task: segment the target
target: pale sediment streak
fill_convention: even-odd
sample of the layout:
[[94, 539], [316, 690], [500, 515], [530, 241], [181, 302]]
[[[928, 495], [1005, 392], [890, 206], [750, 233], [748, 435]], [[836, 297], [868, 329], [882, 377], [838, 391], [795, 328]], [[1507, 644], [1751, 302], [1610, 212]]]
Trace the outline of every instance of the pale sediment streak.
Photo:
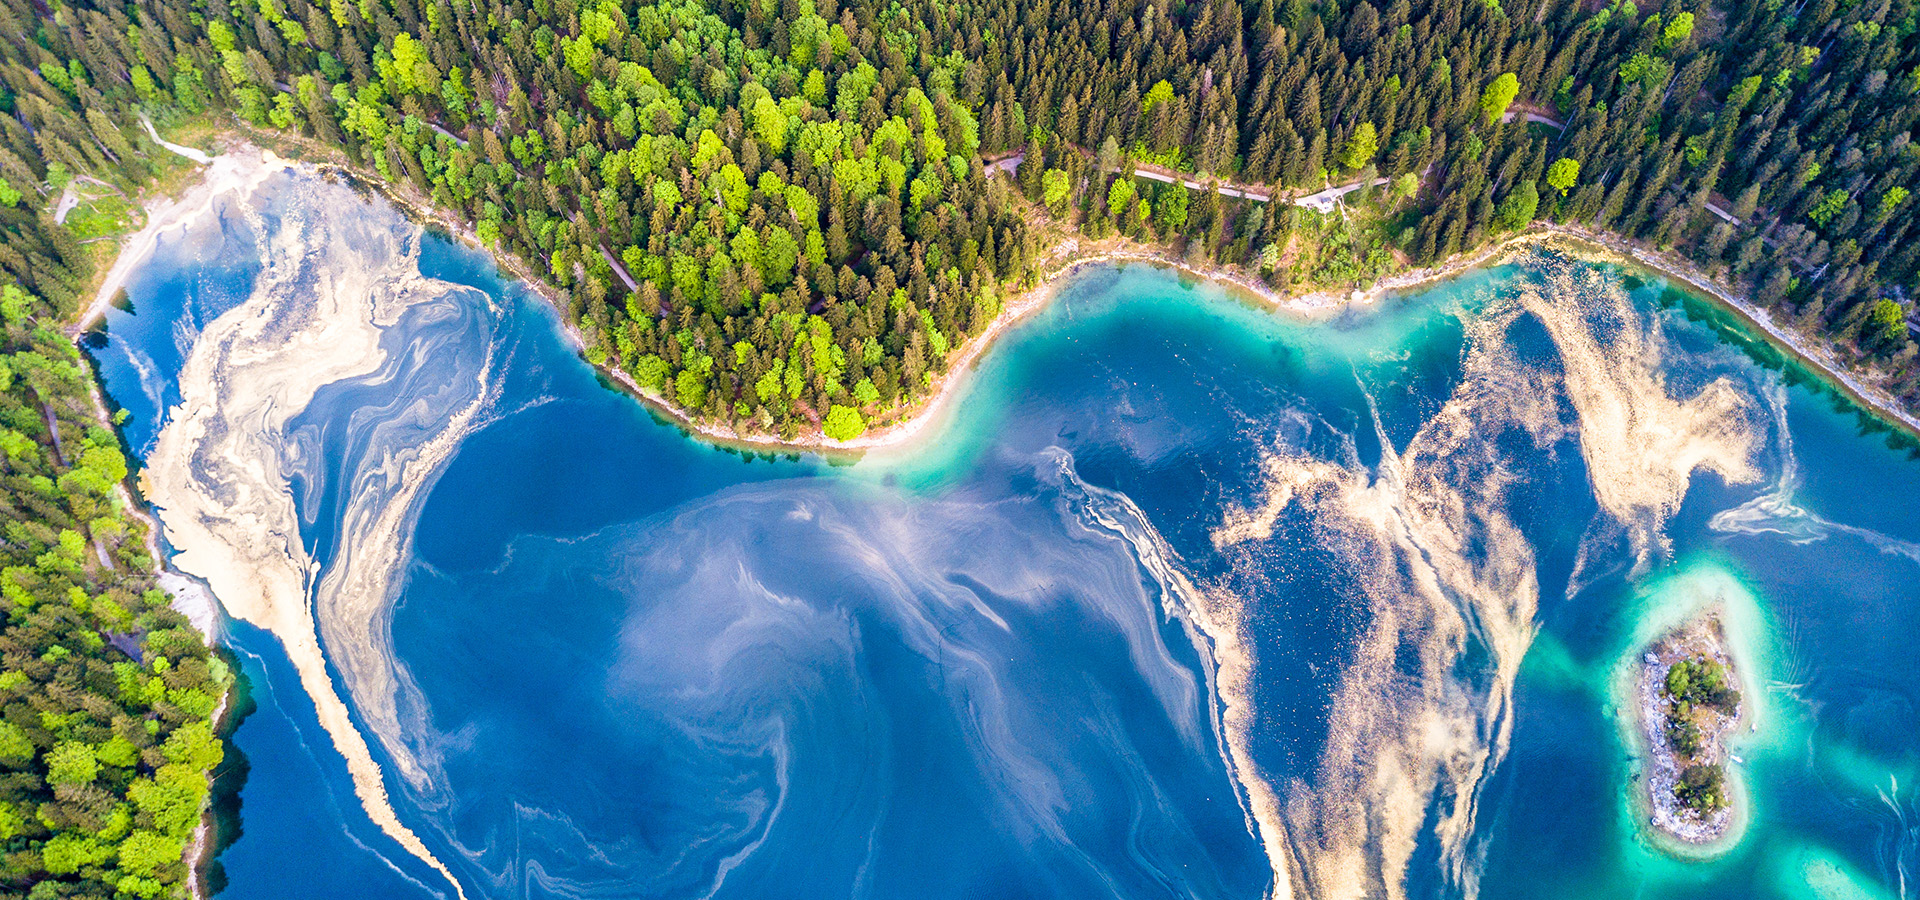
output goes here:
[[[959, 494], [907, 502], [802, 483], [740, 488], [678, 510], [668, 519], [612, 529], [587, 552], [618, 570], [601, 581], [633, 599], [606, 691], [634, 721], [651, 721], [648, 756], [663, 760], [661, 779], [681, 784], [689, 814], [658, 816], [644, 858], [609, 852], [589, 828], [565, 835], [578, 846], [546, 858], [590, 861], [605, 871], [591, 880], [637, 896], [717, 896], [724, 878], [767, 879], [768, 860], [784, 869], [803, 853], [820, 890], [863, 897], [930, 858], [896, 849], [905, 810], [925, 807], [898, 789], [926, 790], [918, 771], [943, 759], [964, 765], [979, 781], [954, 785], [934, 809], [968, 809], [1009, 839], [1006, 858], [984, 860], [986, 870], [1060, 872], [1064, 883], [1104, 884], [1112, 895], [1222, 896], [1227, 873], [1236, 887], [1258, 880], [1234, 847], [1213, 860], [1205, 836], [1240, 824], [1213, 803], [1174, 787], [1221, 752], [1206, 683], [1163, 617], [1178, 612], [1178, 570], [1144, 518], [1124, 497], [1079, 483], [1066, 452], [1050, 449], [1032, 461], [1039, 485], [1029, 498]], [[519, 839], [481, 846], [475, 867], [499, 873], [491, 892], [518, 896], [527, 884]], [[1074, 650], [1034, 645], [1043, 634], [1074, 642], [1089, 634], [1130, 664], [1087, 667]], [[534, 544], [517, 551], [512, 566], [548, 572], [563, 559], [569, 585], [580, 583], [579, 548], [558, 559]], [[874, 674], [889, 645], [904, 649], [920, 668], [915, 688]], [[1203, 754], [1164, 771], [1156, 761], [1172, 751]], [[794, 559], [832, 559], [828, 581]], [[1125, 839], [1099, 838], [1109, 827], [1126, 831]], [[974, 826], [955, 823], [963, 845]]]
[[399, 738], [396, 697], [409, 688], [394, 668], [387, 629], [394, 576], [406, 552], [411, 520], [423, 492], [492, 394], [484, 369], [440, 408], [416, 399], [405, 413], [417, 426], [411, 446], [371, 447], [343, 502], [337, 563], [324, 570], [304, 544], [292, 477], [324, 478], [323, 465], [293, 434], [296, 421], [324, 387], [376, 375], [390, 360], [381, 340], [409, 311], [450, 302], [460, 288], [421, 276], [417, 259], [421, 230], [396, 214], [341, 216], [337, 207], [360, 202], [346, 187], [305, 180], [296, 183], [277, 224], [266, 223], [245, 197], [228, 216], [241, 217], [259, 241], [263, 267], [249, 300], [217, 318], [196, 341], [179, 377], [182, 403], [171, 411], [145, 469], [146, 489], [177, 552], [173, 565], [206, 581], [227, 613], [267, 629], [281, 641], [337, 750], [345, 757], [357, 795], [376, 824], [412, 854], [441, 873], [463, 898], [458, 880], [396, 816], [374, 757], [329, 673], [321, 635], [360, 715], [415, 787], [428, 779]]
[[[1659, 373], [1660, 331], [1635, 313], [1624, 290], [1599, 276], [1536, 259], [1536, 276], [1464, 319], [1468, 346], [1461, 378], [1447, 402], [1398, 450], [1374, 416], [1383, 458], [1372, 470], [1360, 463], [1350, 438], [1338, 462], [1281, 445], [1264, 458], [1265, 496], [1252, 506], [1230, 509], [1214, 532], [1214, 542], [1247, 569], [1292, 504], [1309, 513], [1312, 537], [1356, 585], [1372, 620], [1357, 642], [1329, 711], [1328, 736], [1312, 780], [1296, 779], [1286, 787], [1285, 841], [1268, 843], [1271, 857], [1293, 856], [1305, 891], [1321, 898], [1405, 897], [1405, 874], [1425, 822], [1431, 827], [1445, 876], [1469, 898], [1477, 893], [1476, 811], [1485, 775], [1503, 759], [1512, 727], [1512, 688], [1534, 632], [1539, 590], [1533, 546], [1510, 514], [1529, 453], [1547, 455], [1565, 436], [1577, 436], [1601, 517], [1627, 536], [1639, 565], [1647, 565], [1695, 470], [1713, 471], [1728, 482], [1752, 481], [1756, 424], [1748, 402], [1727, 380], [1715, 380], [1689, 399], [1671, 397]], [[1529, 318], [1546, 328], [1557, 365], [1535, 362], [1515, 344], [1515, 326]], [[1219, 592], [1208, 599], [1227, 606], [1213, 620], [1237, 631], [1246, 616], [1243, 601]], [[1464, 674], [1459, 665], [1475, 651], [1486, 660]], [[1240, 690], [1222, 669], [1223, 698]]]
[[[1288, 843], [1284, 802], [1269, 780], [1262, 777], [1250, 753], [1250, 733], [1254, 719], [1251, 693], [1254, 659], [1245, 639], [1240, 606], [1231, 595], [1214, 595], [1195, 586], [1175, 563], [1176, 555], [1134, 502], [1123, 494], [1081, 483], [1072, 471], [1070, 458], [1060, 452], [1061, 474], [1090, 498], [1087, 510], [1092, 522], [1124, 538], [1138, 561], [1162, 591], [1166, 613], [1181, 620], [1203, 657], [1215, 697], [1213, 725], [1226, 768], [1242, 791], [1238, 798], [1252, 831], [1266, 849], [1273, 880], [1269, 896], [1274, 900], [1287, 900], [1293, 896], [1293, 867], [1284, 849]], [[1259, 520], [1243, 526], [1242, 534], [1269, 536], [1275, 517]]]
[[1773, 419], [1777, 454], [1780, 460], [1780, 473], [1772, 488], [1742, 505], [1716, 513], [1709, 522], [1709, 528], [1720, 533], [1750, 535], [1775, 534], [1792, 543], [1805, 544], [1826, 539], [1833, 532], [1859, 538], [1884, 554], [1903, 556], [1920, 564], [1920, 544], [1895, 538], [1874, 530], [1831, 521], [1802, 506], [1796, 496], [1801, 486], [1801, 477], [1791, 435], [1786, 423], [1786, 391], [1783, 385], [1769, 383], [1764, 392]]
[[1758, 431], [1753, 401], [1726, 378], [1715, 379], [1688, 400], [1669, 396], [1659, 365], [1663, 354], [1660, 330], [1644, 328], [1629, 296], [1605, 270], [1562, 263], [1552, 265], [1549, 290], [1522, 290], [1521, 304], [1548, 329], [1565, 370], [1564, 391], [1578, 414], [1582, 450], [1594, 495], [1604, 512], [1625, 529], [1640, 573], [1652, 562], [1656, 547], [1663, 553], [1668, 549], [1661, 531], [1666, 520], [1678, 510], [1693, 471], [1711, 471], [1729, 483], [1751, 483], [1761, 474], [1752, 461]]

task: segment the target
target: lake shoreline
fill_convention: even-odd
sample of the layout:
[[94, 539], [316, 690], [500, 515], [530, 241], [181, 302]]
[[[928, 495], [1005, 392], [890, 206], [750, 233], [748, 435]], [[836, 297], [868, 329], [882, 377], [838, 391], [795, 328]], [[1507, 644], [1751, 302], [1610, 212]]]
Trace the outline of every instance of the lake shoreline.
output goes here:
[[[870, 451], [905, 449], [942, 419], [970, 372], [993, 344], [1013, 327], [1046, 307], [1063, 282], [1090, 266], [1143, 264], [1170, 269], [1214, 283], [1232, 295], [1278, 313], [1316, 320], [1374, 305], [1391, 296], [1417, 291], [1490, 265], [1529, 247], [1554, 244], [1578, 257], [1648, 270], [1730, 314], [1755, 338], [1773, 346], [1869, 415], [1915, 440], [1920, 440], [1920, 414], [1909, 410], [1818, 340], [1776, 321], [1773, 315], [1688, 261], [1648, 250], [1630, 239], [1573, 225], [1538, 221], [1517, 234], [1438, 263], [1385, 276], [1366, 288], [1324, 288], [1286, 295], [1241, 272], [1221, 266], [1194, 266], [1165, 247], [1112, 238], [1083, 249], [1080, 240], [1072, 237], [1056, 245], [1039, 266], [1046, 274], [1006, 301], [984, 330], [955, 347], [925, 395], [897, 411], [897, 417], [848, 441], [837, 441], [817, 432], [791, 438], [695, 419], [664, 393], [644, 387], [618, 366], [589, 363], [609, 385], [635, 397], [668, 422], [713, 444], [743, 452], [777, 454], [808, 453], [855, 459]], [[335, 173], [372, 188], [415, 219], [436, 226], [465, 245], [487, 252], [501, 269], [550, 304], [562, 332], [583, 357], [588, 346], [585, 334], [567, 315], [572, 304], [537, 278], [527, 261], [482, 242], [473, 227], [404, 185], [397, 185], [350, 163], [340, 152], [310, 139], [239, 127], [215, 136], [228, 142], [211, 166], [236, 153], [263, 152], [278, 167], [309, 166], [323, 174]], [[76, 336], [102, 314], [133, 265], [116, 258], [112, 274], [74, 330]], [[282, 158], [261, 143], [277, 143], [325, 158], [321, 161]], [[205, 190], [206, 176], [187, 191]]]
[[[1866, 372], [1842, 362], [1814, 336], [1804, 336], [1692, 266], [1648, 251], [1624, 239], [1571, 226], [1543, 224], [1435, 265], [1390, 275], [1363, 289], [1283, 294], [1232, 269], [1187, 264], [1165, 248], [1114, 239], [1083, 248], [1078, 240], [1060, 241], [1040, 266], [1046, 275], [1008, 299], [981, 332], [955, 348], [927, 394], [904, 410], [896, 421], [845, 443], [818, 434], [792, 439], [695, 422], [667, 397], [643, 387], [616, 366], [595, 365], [596, 372], [687, 432], [717, 445], [764, 453], [809, 453], [856, 457], [870, 450], [906, 448], [939, 431], [972, 371], [999, 339], [1048, 306], [1069, 281], [1090, 267], [1142, 264], [1165, 268], [1219, 285], [1225, 294], [1280, 314], [1321, 320], [1372, 306], [1390, 296], [1417, 291], [1501, 262], [1532, 247], [1551, 245], [1583, 258], [1645, 269], [1734, 316], [1757, 339], [1779, 349], [1863, 411], [1904, 432], [1920, 437], [1920, 420], [1868, 382]], [[588, 345], [561, 295], [538, 280], [524, 260], [480, 243], [476, 231], [409, 191], [342, 163], [291, 160], [246, 140], [227, 144], [190, 186], [176, 196], [148, 199], [149, 226], [122, 238], [120, 250], [89, 307], [69, 330], [76, 340], [84, 338], [111, 306], [129, 276], [149, 257], [160, 234], [212, 208], [226, 192], [245, 188], [276, 171], [308, 170], [326, 177], [344, 177], [379, 193], [410, 217], [489, 254], [499, 268], [552, 305], [558, 327], [581, 353]], [[204, 897], [210, 822], [204, 811], [193, 840], [194, 897]], [[234, 165], [255, 153], [260, 166], [229, 169], [222, 181], [222, 161]], [[150, 510], [135, 491], [127, 505], [144, 517]], [[231, 688], [215, 718], [223, 718], [231, 699]], [[105, 413], [95, 370], [96, 406]], [[155, 551], [156, 570], [172, 571]], [[158, 535], [149, 517], [149, 541]]]
[[[1217, 267], [1194, 267], [1160, 248], [1131, 243], [1053, 262], [1047, 274], [1006, 304], [985, 330], [956, 348], [926, 396], [893, 423], [872, 429], [849, 441], [835, 441], [819, 434], [790, 438], [736, 430], [726, 424], [697, 422], [663, 393], [643, 388], [621, 369], [595, 364], [596, 371], [682, 430], [718, 445], [751, 452], [816, 454], [857, 457], [869, 451], [903, 449], [930, 430], [929, 423], [939, 421], [987, 349], [1018, 324], [1045, 308], [1065, 282], [1091, 266], [1141, 264], [1172, 270], [1214, 283], [1228, 294], [1274, 312], [1318, 320], [1376, 304], [1392, 296], [1419, 291], [1503, 261], [1507, 257], [1537, 246], [1549, 246], [1580, 258], [1645, 270], [1732, 315], [1753, 337], [1777, 349], [1861, 411], [1898, 432], [1920, 441], [1920, 415], [1905, 410], [1900, 403], [1809, 337], [1775, 321], [1772, 315], [1690, 264], [1654, 253], [1616, 236], [1556, 223], [1537, 223], [1526, 231], [1435, 265], [1388, 275], [1365, 289], [1323, 289], [1300, 294], [1281, 294], [1238, 273]], [[561, 327], [576, 349], [584, 353], [585, 338], [575, 325], [562, 319]], [[559, 308], [556, 297], [534, 282], [531, 287]]]
[[[121, 240], [121, 253], [94, 287], [94, 298], [68, 330], [75, 343], [83, 342], [118, 300], [134, 271], [152, 256], [166, 232], [192, 227], [209, 215], [219, 215], [223, 198], [248, 194], [270, 178], [281, 173], [306, 171], [328, 179], [344, 176], [359, 186], [380, 187], [345, 169], [286, 158], [249, 142], [225, 143], [218, 155], [188, 157], [203, 167], [197, 181], [176, 195], [146, 198], [147, 223]], [[180, 568], [175, 558], [161, 556], [157, 524], [164, 509], [150, 500], [152, 468], [143, 460], [137, 471], [138, 491], [121, 484], [125, 505], [147, 524], [156, 575], [173, 598], [173, 607], [186, 614], [207, 644], [218, 645], [220, 613], [226, 606], [215, 599], [208, 580]], [[374, 823], [417, 857], [446, 877], [457, 895], [465, 896], [460, 884], [385, 805], [385, 790], [376, 772], [371, 776], [355, 763], [368, 754], [357, 731], [353, 742], [342, 742], [335, 728], [328, 729], [354, 778], [354, 788]], [[192, 900], [204, 900], [210, 894], [210, 866], [220, 848], [213, 773], [209, 773], [209, 788], [182, 859], [188, 868], [187, 891]], [[209, 720], [224, 741], [230, 724], [237, 685], [230, 683]], [[315, 661], [314, 672], [321, 672], [318, 653], [306, 660], [284, 630], [257, 621], [280, 639], [297, 667], [303, 661]], [[99, 370], [92, 367], [95, 409], [111, 427]], [[419, 206], [381, 191], [404, 217], [419, 224]], [[324, 711], [333, 694], [308, 691]], [[296, 631], [296, 637], [314, 634], [310, 626]], [[166, 146], [182, 156], [195, 150]], [[371, 802], [368, 793], [378, 794], [380, 803]], [[322, 715], [322, 727], [332, 724]]]
[[1621, 264], [1649, 271], [1671, 282], [1677, 281], [1684, 291], [1735, 317], [1751, 336], [1774, 348], [1861, 410], [1894, 430], [1920, 442], [1920, 410], [1910, 410], [1883, 389], [1865, 381], [1859, 367], [1837, 357], [1832, 346], [1819, 346], [1818, 340], [1776, 320], [1775, 316], [1689, 262], [1643, 248], [1633, 241], [1575, 226], [1553, 224], [1540, 227], [1542, 231], [1600, 251], [1599, 261]]

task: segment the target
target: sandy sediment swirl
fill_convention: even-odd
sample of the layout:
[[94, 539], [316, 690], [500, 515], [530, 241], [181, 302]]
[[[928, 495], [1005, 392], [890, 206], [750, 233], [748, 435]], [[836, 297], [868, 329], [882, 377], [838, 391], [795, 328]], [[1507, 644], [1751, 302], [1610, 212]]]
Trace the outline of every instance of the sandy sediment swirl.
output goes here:
[[146, 209], [147, 221], [142, 228], [122, 241], [121, 248], [89, 307], [77, 322], [77, 329], [85, 329], [109, 307], [118, 291], [125, 286], [131, 275], [149, 260], [162, 238], [174, 232], [196, 227], [218, 212], [220, 204], [228, 198], [247, 195], [267, 179], [286, 171], [292, 165], [269, 152], [249, 149], [215, 157], [199, 183], [175, 198], [160, 198], [149, 202]]
[[[1240, 605], [1231, 595], [1209, 593], [1190, 582], [1176, 563], [1176, 554], [1150, 525], [1145, 514], [1126, 495], [1082, 483], [1071, 473], [1070, 460], [1063, 460], [1062, 474], [1090, 499], [1086, 510], [1093, 522], [1125, 539], [1139, 562], [1163, 592], [1168, 614], [1184, 622], [1206, 661], [1216, 700], [1213, 722], [1227, 769], [1242, 789], [1241, 804], [1251, 830], [1265, 847], [1272, 874], [1270, 900], [1291, 900], [1296, 875], [1284, 849], [1289, 844], [1284, 800], [1267, 779], [1262, 778], [1249, 750], [1254, 717], [1253, 699], [1249, 691], [1254, 673], [1254, 658], [1246, 640]], [[1278, 511], [1272, 516], [1253, 515], [1230, 532], [1234, 540], [1270, 536]], [[1294, 483], [1278, 485], [1288, 497], [1318, 470], [1288, 474]]]
[[[1465, 319], [1467, 346], [1461, 378], [1447, 401], [1399, 450], [1376, 420], [1374, 428], [1383, 450], [1377, 467], [1362, 466], [1351, 442], [1337, 462], [1281, 445], [1263, 459], [1266, 487], [1258, 502], [1228, 511], [1213, 535], [1216, 544], [1247, 569], [1264, 564], [1257, 554], [1291, 506], [1304, 511], [1314, 541], [1351, 583], [1370, 616], [1334, 695], [1326, 740], [1312, 778], [1296, 779], [1286, 790], [1287, 843], [1268, 852], [1293, 857], [1306, 892], [1321, 898], [1405, 897], [1405, 875], [1423, 831], [1430, 830], [1444, 876], [1470, 898], [1477, 893], [1478, 852], [1473, 839], [1484, 776], [1504, 757], [1511, 729], [1513, 683], [1533, 635], [1539, 595], [1535, 549], [1513, 516], [1521, 474], [1535, 469], [1563, 438], [1577, 437], [1601, 516], [1626, 532], [1644, 560], [1697, 470], [1711, 471], [1728, 481], [1751, 481], [1758, 423], [1746, 398], [1726, 381], [1715, 381], [1690, 398], [1675, 398], [1658, 375], [1659, 327], [1636, 316], [1620, 288], [1541, 260], [1517, 293], [1497, 297]], [[1551, 340], [1551, 360], [1515, 336], [1533, 330], [1526, 318], [1543, 326]], [[1213, 618], [1230, 625], [1245, 618], [1229, 608]], [[1209, 602], [1231, 605], [1234, 597], [1215, 594]]]
[[1605, 269], [1562, 262], [1551, 264], [1543, 284], [1522, 290], [1518, 299], [1526, 312], [1547, 328], [1564, 369], [1564, 393], [1577, 412], [1582, 448], [1593, 494], [1604, 512], [1625, 529], [1639, 572], [1648, 567], [1656, 550], [1667, 551], [1661, 529], [1679, 507], [1694, 471], [1712, 472], [1728, 483], [1751, 483], [1761, 478], [1752, 458], [1762, 435], [1757, 403], [1725, 377], [1714, 379], [1688, 398], [1671, 395], [1662, 377], [1663, 332], [1645, 327], [1625, 291]]
[[1797, 495], [1801, 488], [1802, 477], [1787, 420], [1786, 387], [1770, 382], [1763, 392], [1774, 427], [1776, 456], [1779, 461], [1779, 473], [1771, 489], [1756, 496], [1745, 504], [1716, 513], [1708, 524], [1713, 531], [1729, 534], [1775, 534], [1798, 545], [1827, 539], [1832, 534], [1848, 535], [1859, 539], [1883, 553], [1902, 556], [1920, 563], [1920, 543], [1902, 540], [1874, 530], [1829, 520], [1801, 505]]
[[[268, 217], [255, 207], [269, 202], [257, 193], [228, 210], [229, 228], [257, 235], [264, 266], [249, 300], [217, 318], [196, 341], [179, 379], [182, 400], [160, 434], [145, 473], [147, 494], [159, 511], [178, 568], [205, 580], [228, 613], [267, 629], [282, 641], [324, 728], [347, 761], [357, 796], [379, 827], [464, 894], [454, 876], [397, 817], [389, 801], [379, 767], [328, 670], [321, 637], [366, 727], [382, 738], [404, 776], [417, 785], [424, 777], [397, 737], [396, 698], [402, 692], [385, 629], [394, 576], [418, 498], [490, 395], [483, 380], [398, 406], [398, 417], [414, 423], [405, 448], [373, 447], [361, 453], [360, 471], [330, 477], [313, 442], [299, 438], [300, 418], [328, 387], [392, 377], [394, 329], [466, 289], [421, 277], [417, 259], [420, 230], [393, 212], [340, 215], [338, 207], [362, 202], [350, 189], [303, 176], [283, 190]], [[297, 475], [311, 485], [327, 477], [346, 478], [334, 563], [323, 568], [302, 539], [302, 509], [293, 484]]]

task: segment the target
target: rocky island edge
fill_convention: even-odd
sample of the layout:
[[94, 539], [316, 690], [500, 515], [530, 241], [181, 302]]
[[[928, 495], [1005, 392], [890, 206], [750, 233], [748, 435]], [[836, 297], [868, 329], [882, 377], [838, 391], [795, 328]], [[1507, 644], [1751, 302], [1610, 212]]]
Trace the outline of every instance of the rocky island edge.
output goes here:
[[1757, 722], [1739, 688], [1741, 672], [1722, 623], [1724, 609], [1717, 604], [1693, 616], [1645, 647], [1632, 665], [1633, 699], [1631, 709], [1640, 765], [1631, 789], [1657, 844], [1681, 856], [1712, 856], [1738, 843], [1747, 818], [1747, 801], [1735, 745], [1748, 730], [1757, 730]]

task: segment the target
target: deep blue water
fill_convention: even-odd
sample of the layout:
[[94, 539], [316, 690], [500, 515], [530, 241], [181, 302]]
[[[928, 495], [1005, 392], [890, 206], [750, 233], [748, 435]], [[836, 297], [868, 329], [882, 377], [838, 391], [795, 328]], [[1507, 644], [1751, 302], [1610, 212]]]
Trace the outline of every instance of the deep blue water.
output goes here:
[[[382, 333], [389, 360], [376, 374], [321, 389], [287, 438], [320, 458], [286, 470], [309, 550], [329, 568], [360, 544], [346, 502], [411, 432], [381, 425], [435, 419], [463, 372], [498, 376], [486, 414], [407, 517], [411, 539], [377, 646], [402, 672], [396, 732], [372, 741], [400, 817], [475, 897], [1263, 897], [1275, 868], [1305, 896], [1898, 897], [1920, 858], [1920, 659], [1908, 635], [1920, 605], [1920, 464], [1911, 448], [1802, 378], [1762, 367], [1729, 340], [1722, 316], [1659, 285], [1549, 254], [1525, 259], [1325, 321], [1297, 321], [1148, 267], [1088, 269], [989, 353], [929, 436], [853, 463], [743, 454], [693, 440], [595, 379], [538, 298], [498, 277], [484, 254], [427, 237], [416, 268], [448, 288]], [[372, 824], [275, 637], [235, 621], [225, 631], [259, 705], [234, 736], [249, 764], [238, 839], [219, 858], [230, 898], [451, 896], [447, 882]], [[1615, 675], [1646, 641], [1707, 603], [1723, 607], [1765, 725], [1741, 746], [1753, 817], [1738, 845], [1709, 861], [1679, 859], [1647, 840], [1630, 800], [1636, 770], [1619, 717]], [[280, 180], [160, 246], [95, 354], [136, 451], [151, 448], [201, 330], [248, 299], [293, 212], [393, 219], [386, 204], [304, 176]]]

